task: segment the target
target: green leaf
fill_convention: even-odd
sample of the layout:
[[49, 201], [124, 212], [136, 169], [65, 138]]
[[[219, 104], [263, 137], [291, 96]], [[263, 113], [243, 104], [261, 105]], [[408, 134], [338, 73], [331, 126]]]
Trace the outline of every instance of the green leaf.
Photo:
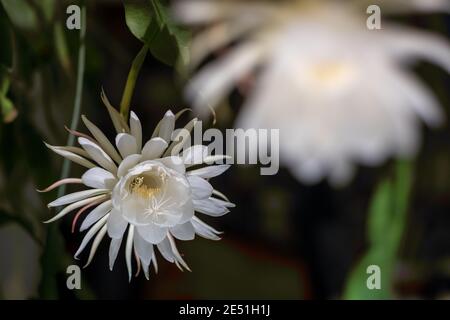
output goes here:
[[30, 4], [27, 0], [0, 0], [4, 8], [12, 22], [16, 26], [23, 29], [28, 30], [32, 30], [36, 28], [38, 23], [38, 19], [36, 13]]
[[140, 40], [145, 43], [149, 43], [151, 40], [156, 30], [152, 31], [153, 8], [149, 0], [125, 0], [124, 3], [125, 15], [126, 23], [129, 29], [134, 36]]
[[150, 51], [154, 57], [166, 64], [173, 66], [179, 57], [183, 64], [186, 64], [188, 60], [188, 42], [190, 37], [190, 33], [178, 27], [171, 19], [167, 9], [159, 0], [124, 0], [126, 23], [132, 34], [148, 46]]
[[154, 56], [163, 62], [169, 65], [174, 65], [179, 57], [184, 65], [187, 64], [189, 57], [188, 43], [190, 38], [190, 33], [187, 31], [182, 29], [175, 24], [171, 18], [166, 7], [165, 7], [157, 0], [151, 0], [161, 31], [157, 35], [151, 47], [150, 45], [150, 50]]

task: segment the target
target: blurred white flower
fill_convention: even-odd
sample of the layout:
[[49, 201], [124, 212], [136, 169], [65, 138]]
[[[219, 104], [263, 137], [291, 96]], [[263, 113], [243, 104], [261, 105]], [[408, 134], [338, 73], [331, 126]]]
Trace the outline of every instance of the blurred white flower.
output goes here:
[[[215, 106], [236, 86], [244, 79], [254, 79], [244, 107], [238, 118], [236, 126], [246, 128], [280, 128], [280, 159], [302, 182], [315, 183], [326, 177], [334, 184], [343, 184], [351, 178], [356, 164], [378, 165], [391, 156], [401, 157], [414, 155], [420, 144], [420, 120], [433, 127], [443, 122], [444, 116], [434, 97], [405, 66], [414, 59], [426, 59], [450, 71], [450, 48], [446, 41], [433, 34], [382, 22], [382, 30], [368, 30], [366, 26], [366, 1], [230, 1], [213, 1], [185, 0], [178, 3], [173, 10], [178, 20], [188, 25], [206, 27], [192, 40], [191, 69], [195, 68], [215, 51], [230, 46], [219, 57], [206, 64], [187, 85], [187, 96], [197, 110], [207, 114], [210, 106]], [[396, 12], [448, 10], [450, 6], [449, 0], [428, 0], [398, 1], [372, 1], [381, 5], [383, 14], [389, 9]], [[249, 78], [252, 73], [257, 76]]]
[[[152, 262], [157, 271], [157, 263], [154, 248], [154, 244], [165, 259], [176, 264], [180, 268], [190, 269], [181, 256], [175, 244], [175, 239], [187, 241], [194, 239], [195, 233], [210, 240], [219, 240], [219, 232], [202, 221], [196, 216], [195, 212], [216, 217], [226, 214], [233, 205], [226, 197], [212, 187], [208, 180], [225, 172], [230, 165], [218, 165], [204, 166], [226, 156], [209, 157], [205, 146], [195, 145], [188, 148], [180, 154], [188, 142], [188, 136], [177, 136], [174, 131], [177, 116], [168, 111], [155, 130], [151, 139], [143, 147], [141, 124], [137, 116], [131, 111], [129, 126], [102, 94], [118, 134], [115, 139], [117, 150], [99, 129], [84, 116], [83, 121], [93, 137], [77, 132], [70, 132], [78, 136], [78, 141], [82, 148], [47, 146], [56, 153], [88, 168], [80, 179], [71, 178], [58, 181], [43, 191], [49, 191], [63, 184], [74, 183], [83, 184], [91, 189], [68, 194], [48, 204], [49, 207], [67, 206], [48, 222], [52, 222], [63, 217], [75, 209], [79, 210], [73, 221], [73, 231], [80, 215], [88, 209], [97, 206], [86, 217], [80, 227], [80, 231], [88, 231], [75, 255], [76, 258], [94, 238], [86, 266], [91, 262], [100, 243], [107, 233], [111, 239], [109, 255], [111, 270], [114, 264], [123, 239], [125, 237], [125, 256], [130, 280], [132, 273], [132, 255], [134, 251], [138, 271], [141, 265], [148, 279], [149, 273], [149, 266]], [[192, 119], [185, 129], [192, 129], [198, 119]]]

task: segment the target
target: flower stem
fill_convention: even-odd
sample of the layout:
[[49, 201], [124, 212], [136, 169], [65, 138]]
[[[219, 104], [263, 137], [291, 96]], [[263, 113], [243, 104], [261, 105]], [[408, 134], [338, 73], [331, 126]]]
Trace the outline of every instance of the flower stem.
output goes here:
[[131, 68], [129, 72], [127, 80], [123, 94], [120, 106], [120, 112], [123, 117], [127, 122], [129, 111], [130, 105], [133, 94], [138, 76], [141, 68], [148, 52], [148, 46], [144, 45], [137, 55], [133, 61]]
[[[76, 91], [70, 129], [75, 130], [77, 129], [80, 117], [82, 97], [84, 79], [85, 61], [85, 46], [86, 24], [86, 9], [84, 6], [81, 11], [81, 16], [80, 45], [78, 55], [78, 65], [77, 74]], [[65, 159], [63, 165], [61, 176], [61, 179], [64, 179], [68, 177], [70, 171], [71, 163], [68, 159]], [[67, 146], [73, 146], [75, 139], [75, 135], [69, 135], [67, 142]], [[58, 189], [58, 197], [63, 196], [67, 187], [64, 185]]]

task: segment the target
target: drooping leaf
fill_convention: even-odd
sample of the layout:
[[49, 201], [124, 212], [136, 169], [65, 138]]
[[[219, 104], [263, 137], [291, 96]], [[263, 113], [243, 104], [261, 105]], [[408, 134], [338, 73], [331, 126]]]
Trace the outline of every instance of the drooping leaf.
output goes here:
[[150, 50], [154, 56], [163, 62], [169, 65], [174, 65], [179, 57], [183, 64], [187, 64], [189, 57], [188, 42], [190, 37], [190, 33], [176, 25], [170, 16], [166, 7], [162, 5], [160, 1], [156, 0], [152, 0], [154, 11], [161, 30], [156, 36], [152, 46], [150, 46]]
[[145, 43], [150, 43], [152, 36], [156, 30], [152, 32], [151, 28], [153, 19], [153, 9], [150, 1], [146, 0], [124, 0], [125, 17], [126, 23], [129, 29], [134, 36], [140, 40]]
[[176, 63], [179, 57], [182, 63], [187, 63], [188, 57], [188, 50], [187, 45], [189, 37], [189, 33], [176, 25], [171, 18], [166, 7], [158, 0], [124, 0], [126, 23], [132, 34], [148, 46], [154, 57], [166, 64], [173, 65]]

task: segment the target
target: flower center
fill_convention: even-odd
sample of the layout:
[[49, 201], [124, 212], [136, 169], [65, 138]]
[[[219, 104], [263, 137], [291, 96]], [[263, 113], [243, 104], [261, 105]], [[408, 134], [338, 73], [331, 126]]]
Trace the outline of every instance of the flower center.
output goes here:
[[158, 194], [161, 190], [163, 184], [166, 179], [166, 175], [162, 172], [151, 172], [146, 174], [137, 176], [131, 181], [129, 185], [129, 189], [131, 194], [136, 195], [142, 198], [148, 199]]

